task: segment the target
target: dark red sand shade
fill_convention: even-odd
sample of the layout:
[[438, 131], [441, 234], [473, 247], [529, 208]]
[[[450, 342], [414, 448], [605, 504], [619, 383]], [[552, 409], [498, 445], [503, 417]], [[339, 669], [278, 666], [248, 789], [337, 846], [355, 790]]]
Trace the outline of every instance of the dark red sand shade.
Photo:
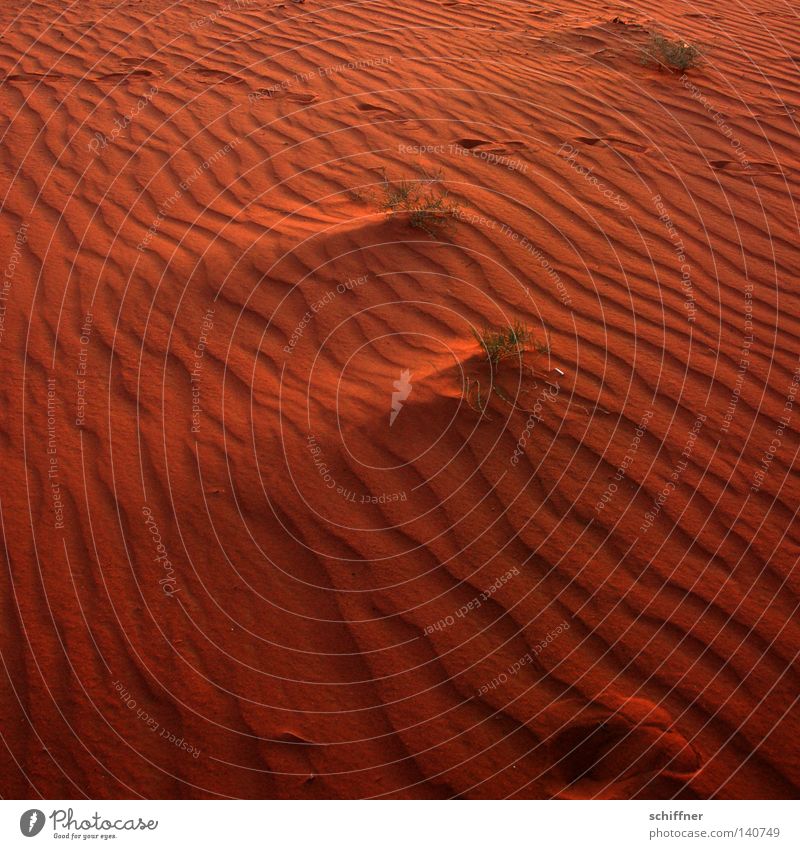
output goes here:
[[[443, 2], [175, 4], [6, 4], [0, 12], [1, 252], [0, 307], [3, 581], [0, 788], [3, 797], [796, 797], [800, 786], [798, 695], [798, 426], [797, 20], [789, 7], [771, 2], [617, 5]], [[439, 173], [460, 220], [436, 238], [380, 211], [383, 168], [390, 182]], [[495, 394], [472, 330], [520, 318], [550, 352], [502, 365]], [[697, 42], [707, 58], [685, 78], [641, 63], [652, 28]], [[484, 418], [464, 403], [464, 377], [481, 381]]]

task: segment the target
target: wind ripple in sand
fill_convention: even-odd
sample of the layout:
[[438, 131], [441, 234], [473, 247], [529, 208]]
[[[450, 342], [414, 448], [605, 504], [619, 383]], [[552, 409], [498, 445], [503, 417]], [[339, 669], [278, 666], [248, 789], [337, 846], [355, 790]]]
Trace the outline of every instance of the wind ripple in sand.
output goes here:
[[[3, 598], [2, 791], [7, 797], [93, 797], [797, 797], [797, 651], [798, 360], [797, 227], [796, 26], [761, 3], [695, 11], [651, 2], [629, 16], [577, 1], [567, 11], [524, 4], [381, 2], [329, 7], [309, 3], [218, 7], [202, 17], [186, 6], [150, 2], [103, 10], [90, 22], [78, 7], [5, 6], [0, 51], [4, 262], [0, 332], [5, 478], [0, 509], [8, 568]], [[434, 237], [379, 209], [386, 186], [419, 179], [461, 207], [453, 228]], [[523, 319], [549, 352], [503, 365], [489, 394], [486, 361], [471, 332]], [[708, 56], [686, 79], [641, 65], [640, 52], [653, 27], [699, 42]], [[486, 415], [463, 386], [479, 379]]]

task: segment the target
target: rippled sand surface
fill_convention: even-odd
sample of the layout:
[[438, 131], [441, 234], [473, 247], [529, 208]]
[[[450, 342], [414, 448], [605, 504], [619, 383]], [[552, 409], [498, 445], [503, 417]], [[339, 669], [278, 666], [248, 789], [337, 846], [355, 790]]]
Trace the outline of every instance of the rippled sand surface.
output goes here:
[[[800, 782], [798, 692], [800, 321], [798, 229], [798, 20], [788, 5], [765, 2], [640, 3], [405, 2], [23, 3], [13, 0], [0, 9], [0, 405], [2, 558], [0, 791], [4, 797], [552, 798], [797, 798]], [[704, 60], [684, 75], [642, 60], [652, 30], [698, 45]], [[520, 321], [533, 337], [494, 369], [474, 335]], [[403, 194], [444, 206], [448, 221], [383, 208]]]

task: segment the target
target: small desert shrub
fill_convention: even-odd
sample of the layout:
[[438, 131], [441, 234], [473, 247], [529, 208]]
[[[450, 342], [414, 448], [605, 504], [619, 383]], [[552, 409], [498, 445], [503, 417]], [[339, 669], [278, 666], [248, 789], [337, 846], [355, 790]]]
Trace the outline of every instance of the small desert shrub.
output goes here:
[[504, 360], [516, 357], [523, 369], [533, 374], [532, 368], [521, 361], [524, 353], [532, 348], [538, 353], [548, 353], [547, 345], [535, 341], [531, 332], [523, 323], [516, 321], [498, 330], [483, 329], [479, 332], [473, 330], [473, 334], [489, 361], [490, 367], [490, 375], [487, 392], [482, 391], [480, 380], [475, 377], [466, 377], [463, 388], [463, 396], [469, 406], [483, 417], [488, 419], [487, 411], [492, 394], [496, 394], [504, 402], [515, 409], [524, 410], [521, 406], [506, 394], [496, 382], [496, 369]]
[[423, 172], [421, 180], [409, 180], [391, 181], [383, 174], [383, 197], [380, 204], [383, 211], [393, 215], [406, 213], [411, 226], [424, 231], [434, 238], [451, 226], [460, 209], [459, 205], [450, 201], [447, 192], [436, 187], [440, 179], [439, 175], [431, 175]]
[[659, 66], [675, 70], [685, 71], [698, 65], [700, 61], [701, 54], [698, 48], [680, 39], [671, 40], [658, 33], [652, 33], [649, 42], [643, 50], [642, 60], [643, 64], [654, 63]]

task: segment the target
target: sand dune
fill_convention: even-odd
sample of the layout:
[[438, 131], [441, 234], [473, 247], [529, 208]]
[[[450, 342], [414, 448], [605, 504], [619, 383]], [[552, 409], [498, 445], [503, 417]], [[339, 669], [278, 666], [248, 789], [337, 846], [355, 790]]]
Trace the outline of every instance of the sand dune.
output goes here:
[[[532, 798], [793, 798], [800, 787], [798, 688], [799, 427], [797, 20], [790, 8], [770, 3], [526, 4], [522, 2], [167, 3], [5, 4], [0, 43], [2, 281], [0, 306], [3, 581], [0, 788], [5, 797]], [[381, 205], [404, 180], [459, 206], [450, 227], [430, 233]], [[495, 376], [472, 333], [522, 320], [544, 348], [503, 362]], [[640, 61], [652, 29], [699, 44], [705, 61], [684, 76]]]

